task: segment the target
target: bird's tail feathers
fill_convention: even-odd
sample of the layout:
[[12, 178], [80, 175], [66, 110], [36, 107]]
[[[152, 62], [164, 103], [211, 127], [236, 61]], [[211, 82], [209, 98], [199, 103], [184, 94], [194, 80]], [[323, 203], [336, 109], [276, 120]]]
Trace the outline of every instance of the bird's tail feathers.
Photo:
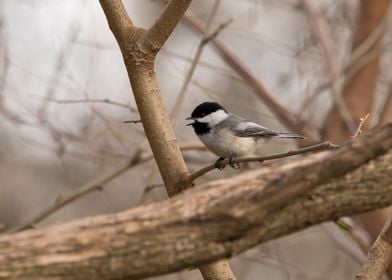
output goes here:
[[292, 133], [278, 133], [275, 137], [280, 138], [284, 138], [301, 139], [306, 139], [306, 137], [298, 134]]

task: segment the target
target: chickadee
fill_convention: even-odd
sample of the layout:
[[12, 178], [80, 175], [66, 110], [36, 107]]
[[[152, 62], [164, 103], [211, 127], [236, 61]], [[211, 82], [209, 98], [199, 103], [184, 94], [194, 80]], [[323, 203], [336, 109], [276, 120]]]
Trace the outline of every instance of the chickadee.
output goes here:
[[252, 155], [255, 151], [258, 145], [274, 138], [286, 138], [303, 139], [306, 137], [292, 133], [278, 133], [271, 130], [256, 123], [248, 121], [233, 114], [228, 113], [221, 105], [215, 102], [204, 102], [197, 106], [193, 111], [191, 115], [187, 120], [193, 120], [194, 122], [186, 125], [191, 125], [199, 138], [210, 151], [220, 157], [215, 163], [215, 167], [221, 170], [224, 166], [221, 161], [228, 157], [230, 166], [234, 168], [239, 168], [239, 165], [233, 160], [237, 157], [242, 157]]

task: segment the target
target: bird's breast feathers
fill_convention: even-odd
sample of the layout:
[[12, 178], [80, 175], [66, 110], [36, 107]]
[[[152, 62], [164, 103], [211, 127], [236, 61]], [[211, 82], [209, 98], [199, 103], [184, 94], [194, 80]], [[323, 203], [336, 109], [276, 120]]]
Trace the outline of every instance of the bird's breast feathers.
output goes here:
[[219, 156], [227, 158], [234, 155], [238, 157], [244, 157], [242, 156], [252, 155], [256, 146], [256, 140], [251, 137], [239, 137], [227, 130], [223, 129], [215, 130], [217, 129], [212, 128], [211, 133], [204, 134], [199, 136], [200, 139], [209, 150], [215, 154]]

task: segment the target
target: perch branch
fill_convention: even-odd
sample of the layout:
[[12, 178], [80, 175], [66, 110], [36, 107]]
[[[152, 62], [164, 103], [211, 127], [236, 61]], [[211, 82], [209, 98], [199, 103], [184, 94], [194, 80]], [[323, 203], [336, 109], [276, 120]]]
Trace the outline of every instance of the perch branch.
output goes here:
[[[322, 143], [303, 148], [282, 153], [275, 154], [271, 155], [255, 157], [239, 158], [234, 161], [237, 163], [256, 162], [260, 162], [292, 156], [306, 153], [311, 152], [329, 149], [335, 149], [340, 147], [329, 142], [324, 142]], [[211, 164], [198, 170], [191, 174], [189, 178], [190, 182], [192, 182], [199, 177], [215, 169], [215, 164]], [[221, 164], [224, 166], [229, 164], [229, 159], [221, 160]]]
[[[392, 155], [392, 124], [362, 136], [334, 151], [316, 154], [277, 166], [268, 167], [243, 173], [232, 178], [210, 182], [190, 190], [167, 201], [145, 205], [119, 213], [89, 218], [43, 229], [32, 230], [0, 237], [0, 279], [41, 279], [45, 278], [68, 279], [139, 279], [173, 272], [192, 266], [199, 266], [218, 259], [235, 255], [260, 243], [327, 220], [335, 220], [339, 217], [386, 206], [392, 204], [392, 177], [390, 176]], [[283, 204], [270, 208], [266, 216], [264, 202], [271, 186], [275, 187], [279, 193], [290, 189], [299, 182], [308, 187], [308, 180], [318, 185], [311, 189], [306, 187], [307, 192], [292, 197]]]

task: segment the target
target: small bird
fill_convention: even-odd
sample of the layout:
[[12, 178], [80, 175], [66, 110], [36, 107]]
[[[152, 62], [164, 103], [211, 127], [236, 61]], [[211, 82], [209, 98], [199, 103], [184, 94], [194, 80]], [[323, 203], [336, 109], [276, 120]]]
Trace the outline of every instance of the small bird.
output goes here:
[[196, 134], [206, 147], [213, 153], [219, 156], [214, 166], [220, 170], [224, 168], [223, 160], [229, 158], [229, 165], [234, 168], [239, 168], [239, 164], [235, 162], [235, 158], [253, 155], [259, 145], [269, 140], [277, 138], [282, 138], [305, 139], [305, 137], [294, 133], [278, 133], [256, 123], [248, 121], [236, 115], [229, 113], [219, 104], [215, 102], [205, 102], [198, 105], [193, 111], [191, 115], [187, 120], [193, 120], [193, 123], [187, 124], [193, 127]]

